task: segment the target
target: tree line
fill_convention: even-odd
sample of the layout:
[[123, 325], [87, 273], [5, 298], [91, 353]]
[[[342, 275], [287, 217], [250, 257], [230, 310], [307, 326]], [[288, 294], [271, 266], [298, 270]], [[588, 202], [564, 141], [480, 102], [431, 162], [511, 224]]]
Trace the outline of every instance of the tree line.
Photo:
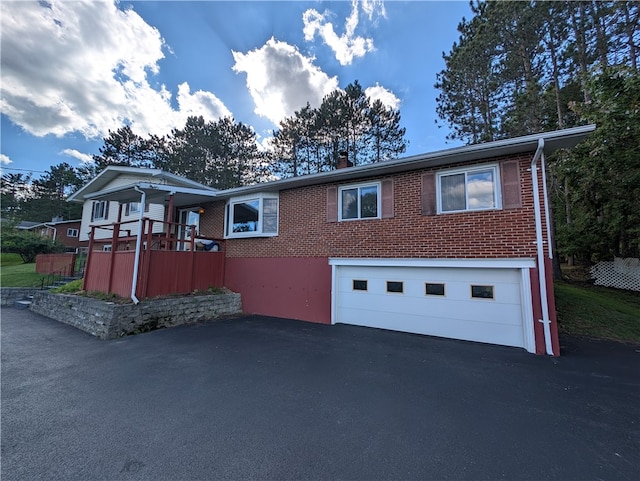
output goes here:
[[451, 129], [448, 138], [473, 143], [489, 141], [592, 123], [598, 124], [597, 131], [570, 153], [560, 152], [548, 163], [558, 253], [570, 261], [576, 260], [587, 263], [614, 256], [640, 256], [640, 210], [636, 207], [640, 192], [640, 81], [638, 69], [638, 57], [640, 53], [640, 3], [629, 1], [591, 1], [563, 1], [478, 1], [471, 3], [473, 18], [462, 20], [458, 27], [459, 39], [443, 57], [446, 66], [437, 76], [437, 113], [441, 124]]

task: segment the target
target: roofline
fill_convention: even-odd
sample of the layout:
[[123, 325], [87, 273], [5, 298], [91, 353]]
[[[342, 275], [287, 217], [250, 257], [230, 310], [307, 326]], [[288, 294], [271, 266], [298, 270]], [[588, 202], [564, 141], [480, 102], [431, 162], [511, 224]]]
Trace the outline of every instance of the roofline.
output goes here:
[[208, 197], [215, 198], [219, 191], [213, 190], [197, 189], [186, 187], [163, 184], [159, 184], [146, 182], [136, 182], [138, 183], [120, 186], [105, 190], [103, 190], [90, 194], [85, 197], [86, 200], [90, 200], [97, 199], [109, 196], [119, 192], [131, 190], [135, 188], [157, 191], [162, 191], [170, 194], [175, 193], [179, 193], [197, 195], [201, 195], [204, 197]]
[[387, 175], [400, 172], [440, 166], [526, 152], [534, 152], [538, 146], [539, 139], [544, 139], [545, 151], [546, 155], [561, 148], [572, 148], [595, 130], [596, 126], [592, 124], [572, 128], [477, 144], [459, 147], [366, 165], [351, 167], [314, 174], [295, 177], [219, 191], [216, 198], [225, 199], [235, 196], [261, 192], [273, 192], [282, 190], [333, 182], [356, 180], [362, 178]]
[[187, 178], [158, 169], [139, 168], [137, 167], [109, 165], [104, 169], [94, 178], [88, 182], [77, 191], [70, 195], [67, 201], [72, 202], [84, 202], [91, 194], [84, 195], [84, 192], [101, 177], [110, 172], [131, 173], [141, 173], [148, 176], [158, 178], [170, 179], [183, 184], [191, 185], [193, 188], [214, 191], [218, 190]]

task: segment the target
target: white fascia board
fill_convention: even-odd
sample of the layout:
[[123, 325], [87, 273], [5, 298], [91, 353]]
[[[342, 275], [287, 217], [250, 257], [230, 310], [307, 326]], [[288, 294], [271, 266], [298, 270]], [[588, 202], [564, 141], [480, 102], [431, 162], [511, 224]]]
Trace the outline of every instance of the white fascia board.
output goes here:
[[419, 258], [329, 258], [329, 265], [336, 266], [356, 266], [379, 267], [412, 267], [469, 268], [499, 268], [510, 269], [535, 268], [536, 264], [534, 258], [506, 258], [484, 259], [472, 258], [439, 258], [435, 259]]

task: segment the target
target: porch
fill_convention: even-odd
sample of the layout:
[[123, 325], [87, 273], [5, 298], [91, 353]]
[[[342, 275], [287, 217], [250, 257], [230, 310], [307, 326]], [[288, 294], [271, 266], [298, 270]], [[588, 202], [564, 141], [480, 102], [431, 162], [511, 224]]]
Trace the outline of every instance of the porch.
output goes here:
[[[126, 298], [131, 297], [135, 302], [142, 299], [171, 294], [186, 294], [194, 291], [223, 286], [225, 259], [223, 240], [197, 235], [196, 225], [189, 225], [168, 221], [160, 221], [146, 218], [134, 221], [117, 222], [109, 226], [92, 226], [91, 230], [88, 255], [83, 284], [83, 290], [115, 294]], [[111, 231], [111, 238], [97, 238], [96, 233], [97, 229]], [[132, 230], [138, 231], [132, 236]], [[133, 230], [131, 224], [136, 224]]]

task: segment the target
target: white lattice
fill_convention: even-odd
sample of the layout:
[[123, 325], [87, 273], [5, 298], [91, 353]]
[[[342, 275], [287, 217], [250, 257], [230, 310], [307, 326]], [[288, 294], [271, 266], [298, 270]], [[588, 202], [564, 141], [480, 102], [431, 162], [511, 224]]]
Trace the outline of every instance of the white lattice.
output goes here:
[[591, 268], [591, 278], [594, 279], [594, 284], [603, 286], [636, 291], [640, 291], [640, 259], [634, 258], [615, 258], [614, 261], [605, 261], [597, 264]]

